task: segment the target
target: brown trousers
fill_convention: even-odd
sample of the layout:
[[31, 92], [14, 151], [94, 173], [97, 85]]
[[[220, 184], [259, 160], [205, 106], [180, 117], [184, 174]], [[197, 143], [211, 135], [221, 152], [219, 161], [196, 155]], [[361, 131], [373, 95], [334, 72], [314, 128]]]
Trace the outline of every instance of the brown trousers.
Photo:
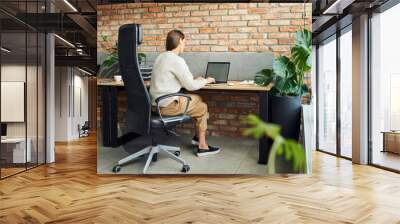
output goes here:
[[[208, 109], [207, 104], [205, 104], [202, 100], [200, 96], [193, 94], [187, 94], [191, 97], [191, 101], [189, 103], [188, 109], [186, 114], [192, 117], [195, 121], [195, 123], [197, 130], [202, 131], [206, 131], [207, 129]], [[160, 107], [160, 111], [162, 115], [170, 116], [182, 114], [185, 110], [187, 102], [187, 98], [185, 97], [179, 97], [179, 98], [175, 100], [169, 104], [165, 107]]]

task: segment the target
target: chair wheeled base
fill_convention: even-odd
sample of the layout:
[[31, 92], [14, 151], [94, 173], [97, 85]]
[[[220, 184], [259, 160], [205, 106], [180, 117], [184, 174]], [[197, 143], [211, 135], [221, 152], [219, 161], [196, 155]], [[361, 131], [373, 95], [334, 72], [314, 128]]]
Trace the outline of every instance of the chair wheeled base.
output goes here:
[[113, 167], [112, 172], [117, 173], [121, 170], [122, 166], [123, 165], [142, 156], [147, 154], [148, 155], [146, 163], [143, 169], [143, 174], [146, 174], [151, 162], [155, 162], [157, 159], [157, 153], [159, 153], [163, 154], [172, 159], [182, 164], [183, 166], [181, 172], [187, 173], [190, 169], [190, 167], [183, 159], [179, 157], [180, 155], [180, 148], [178, 147], [169, 146], [165, 145], [158, 145], [154, 146], [148, 146], [141, 150], [122, 159], [118, 161], [117, 165]]

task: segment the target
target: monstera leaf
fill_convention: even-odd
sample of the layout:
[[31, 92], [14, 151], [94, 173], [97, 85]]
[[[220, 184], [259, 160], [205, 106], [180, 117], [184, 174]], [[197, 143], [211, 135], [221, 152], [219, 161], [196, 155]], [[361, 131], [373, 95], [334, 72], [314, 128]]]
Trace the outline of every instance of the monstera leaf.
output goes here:
[[300, 71], [307, 72], [311, 70], [312, 62], [312, 53], [311, 36], [311, 32], [307, 30], [301, 30], [296, 32], [296, 37], [295, 46], [291, 49], [292, 59], [292, 60], [296, 66]]
[[304, 75], [311, 70], [312, 61], [311, 32], [305, 29], [297, 31], [295, 37], [296, 38], [295, 45], [291, 48], [291, 57], [283, 56], [277, 57], [274, 61], [273, 70], [265, 69], [256, 74], [255, 80], [258, 85], [267, 85], [272, 82], [274, 83], [270, 93], [274, 95], [287, 96], [301, 96], [306, 94], [309, 88], [304, 83]]
[[276, 58], [273, 65], [274, 72], [275, 74], [284, 78], [291, 78], [296, 75], [296, 68], [293, 62], [288, 57], [284, 56], [279, 56], [281, 57]]
[[257, 73], [257, 75], [255, 77], [255, 83], [259, 85], [264, 85], [264, 86], [268, 85], [274, 81], [275, 74], [274, 73], [272, 69], [264, 69]]

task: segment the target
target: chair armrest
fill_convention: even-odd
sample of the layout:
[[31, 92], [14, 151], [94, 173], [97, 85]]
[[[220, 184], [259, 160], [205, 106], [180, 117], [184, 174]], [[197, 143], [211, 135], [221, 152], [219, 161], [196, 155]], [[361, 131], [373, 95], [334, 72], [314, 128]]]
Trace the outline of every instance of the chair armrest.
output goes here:
[[160, 118], [163, 123], [165, 124], [165, 121], [162, 116], [160, 110], [160, 104], [159, 104], [161, 100], [172, 97], [176, 96], [180, 96], [185, 97], [188, 99], [186, 105], [185, 110], [182, 114], [182, 116], [186, 115], [187, 109], [188, 111], [189, 104], [191, 100], [191, 97], [189, 95], [181, 93], [170, 93], [172, 94], [168, 94], [158, 97], [155, 101], [157, 105], [157, 111]]

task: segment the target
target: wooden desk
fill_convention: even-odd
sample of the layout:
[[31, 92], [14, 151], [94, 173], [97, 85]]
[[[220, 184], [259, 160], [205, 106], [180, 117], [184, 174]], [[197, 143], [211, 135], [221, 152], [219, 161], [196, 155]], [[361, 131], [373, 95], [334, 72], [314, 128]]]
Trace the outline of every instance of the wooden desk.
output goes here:
[[[271, 87], [269, 86], [260, 86], [256, 84], [249, 84], [241, 83], [241, 81], [228, 81], [228, 83], [216, 84], [212, 84], [204, 86], [202, 89], [207, 90], [223, 90], [242, 91], [269, 91]], [[117, 86], [123, 87], [124, 85], [125, 84], [121, 81], [116, 81], [112, 79], [103, 79], [99, 78], [97, 82], [98, 86], [106, 86], [119, 87]], [[150, 81], [145, 81], [146, 86], [150, 86], [151, 81], [149, 80]]]
[[[102, 135], [103, 145], [109, 147], [116, 147], [121, 145], [137, 136], [136, 134], [132, 133], [119, 137], [118, 136], [117, 121], [118, 123], [117, 114], [118, 113], [117, 106], [117, 91], [124, 88], [124, 83], [121, 81], [118, 82], [112, 79], [106, 79], [98, 78], [97, 84], [102, 90]], [[268, 121], [268, 92], [272, 86], [261, 86], [254, 84], [245, 84], [240, 81], [229, 81], [228, 83], [207, 85], [200, 90], [204, 91], [209, 90], [234, 91], [253, 91], [258, 93], [259, 101], [259, 117], [265, 121]], [[269, 140], [265, 138], [261, 138], [259, 141], [259, 164], [266, 164], [268, 158], [270, 146]], [[150, 86], [150, 80], [145, 81], [146, 86]]]

